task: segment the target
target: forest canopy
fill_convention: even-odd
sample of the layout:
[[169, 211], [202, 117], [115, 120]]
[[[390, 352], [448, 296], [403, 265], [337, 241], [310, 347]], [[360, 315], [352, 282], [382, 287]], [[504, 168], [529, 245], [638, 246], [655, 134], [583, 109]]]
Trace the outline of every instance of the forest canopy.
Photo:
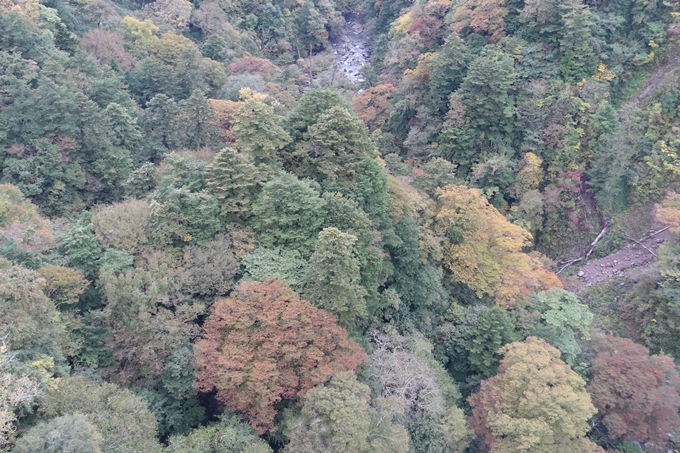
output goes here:
[[680, 4], [675, 1], [609, 0], [296, 1], [164, 0], [0, 0], [0, 452], [30, 453], [448, 453], [646, 453], [680, 449], [680, 205]]

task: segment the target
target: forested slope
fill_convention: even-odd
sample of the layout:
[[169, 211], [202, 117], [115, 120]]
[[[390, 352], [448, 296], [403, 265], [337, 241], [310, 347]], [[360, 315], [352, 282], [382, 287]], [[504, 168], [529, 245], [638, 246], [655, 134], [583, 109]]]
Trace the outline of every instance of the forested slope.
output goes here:
[[[315, 453], [574, 452], [655, 452], [678, 448], [680, 383], [674, 360], [680, 358], [680, 220], [677, 62], [680, 4], [650, 0], [577, 0], [339, 1], [124, 0], [0, 0], [0, 450], [15, 452]], [[643, 277], [605, 281], [575, 296], [573, 275], [556, 276], [556, 262], [581, 253], [603, 229], [592, 258], [612, 253], [656, 224], [668, 225], [668, 240], [655, 251], [660, 260]], [[338, 69], [331, 44], [342, 32], [346, 17], [362, 23], [373, 52], [356, 86]]]

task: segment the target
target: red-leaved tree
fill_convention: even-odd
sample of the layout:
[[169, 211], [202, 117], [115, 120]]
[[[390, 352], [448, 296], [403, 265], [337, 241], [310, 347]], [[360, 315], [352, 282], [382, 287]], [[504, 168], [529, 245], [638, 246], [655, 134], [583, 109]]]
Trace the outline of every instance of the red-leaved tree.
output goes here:
[[274, 405], [282, 399], [302, 400], [309, 389], [328, 380], [339, 372], [353, 370], [368, 360], [364, 350], [347, 336], [347, 332], [337, 324], [334, 315], [316, 308], [308, 302], [300, 299], [296, 293], [279, 281], [269, 280], [264, 282], [242, 282], [232, 296], [216, 301], [205, 324], [203, 337], [195, 344], [196, 388], [202, 391], [217, 391], [216, 397], [231, 411], [242, 413], [260, 435], [273, 428], [276, 412]]
[[677, 413], [680, 406], [680, 378], [677, 373], [672, 359], [667, 356], [650, 356], [647, 348], [625, 338], [605, 337], [594, 340], [595, 349], [598, 353], [591, 366], [592, 379], [588, 387], [593, 402], [603, 417], [603, 423], [613, 439], [624, 439], [646, 443], [648, 449], [661, 451], [668, 441], [669, 434], [680, 429], [680, 418]]

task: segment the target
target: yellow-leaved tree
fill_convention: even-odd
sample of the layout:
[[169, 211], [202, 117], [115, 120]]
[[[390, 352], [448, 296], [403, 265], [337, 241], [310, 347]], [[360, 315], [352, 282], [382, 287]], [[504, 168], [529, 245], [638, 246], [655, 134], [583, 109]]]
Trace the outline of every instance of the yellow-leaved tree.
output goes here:
[[475, 189], [457, 185], [449, 185], [437, 191], [441, 207], [436, 218], [436, 230], [442, 238], [443, 260], [451, 281], [464, 284], [481, 296], [492, 296], [500, 306], [511, 306], [519, 300], [526, 299], [532, 292], [562, 286], [556, 275], [545, 266], [539, 255], [535, 253], [527, 254], [522, 251], [531, 242], [531, 234], [519, 226], [511, 223]]

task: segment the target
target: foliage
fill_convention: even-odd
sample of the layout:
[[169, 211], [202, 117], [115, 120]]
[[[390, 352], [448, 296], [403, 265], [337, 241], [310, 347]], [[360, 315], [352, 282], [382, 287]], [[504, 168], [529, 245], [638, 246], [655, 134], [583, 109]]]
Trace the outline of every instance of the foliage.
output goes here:
[[670, 357], [657, 355], [650, 357], [648, 349], [627, 339], [607, 336], [596, 338], [593, 343], [597, 354], [591, 365], [591, 379], [588, 390], [602, 417], [602, 421], [611, 439], [622, 439], [651, 444], [650, 448], [655, 451], [664, 451], [669, 439], [667, 433], [676, 431], [680, 425], [678, 410], [680, 406], [680, 378]]
[[102, 453], [103, 437], [97, 429], [84, 415], [76, 413], [54, 418], [47, 422], [41, 422], [23, 435], [11, 451], [18, 453], [60, 453], [64, 452], [81, 453]]
[[317, 452], [321, 451], [336, 452], [391, 452], [408, 453], [409, 441], [408, 435], [404, 427], [393, 422], [393, 418], [399, 415], [403, 408], [394, 400], [379, 398], [372, 408], [369, 404], [370, 390], [368, 386], [357, 381], [355, 375], [350, 372], [342, 372], [333, 377], [327, 385], [320, 385], [308, 391], [301, 416], [287, 421], [286, 434], [290, 441], [284, 451], [289, 452]]
[[302, 290], [301, 294], [314, 305], [337, 315], [339, 324], [347, 328], [353, 328], [356, 322], [368, 316], [365, 297], [367, 293], [360, 283], [360, 265], [355, 248], [357, 238], [350, 234], [342, 232], [336, 228], [331, 227], [320, 231], [316, 249], [310, 258], [309, 265], [301, 283]]
[[541, 314], [542, 321], [533, 327], [532, 334], [543, 338], [549, 343], [561, 351], [565, 362], [571, 365], [575, 365], [575, 358], [582, 352], [576, 340], [577, 336], [587, 341], [590, 337], [589, 329], [594, 317], [586, 305], [580, 303], [578, 297], [574, 294], [559, 288], [553, 288], [548, 291], [531, 294], [531, 307]]
[[517, 300], [526, 299], [532, 290], [539, 288], [561, 287], [560, 282], [552, 272], [546, 269], [537, 257], [525, 254], [521, 250], [527, 245], [531, 235], [520, 227], [510, 223], [475, 189], [452, 185], [438, 191], [441, 207], [437, 215], [437, 231], [448, 239], [443, 249], [445, 266], [451, 273], [450, 279], [466, 284], [480, 296], [486, 295], [493, 296], [500, 306], [512, 306]]
[[258, 195], [264, 180], [264, 176], [254, 164], [250, 155], [237, 151], [232, 148], [225, 148], [216, 155], [213, 162], [208, 168], [206, 178], [206, 184], [210, 193], [216, 197], [220, 206], [222, 215], [229, 220], [246, 220], [250, 217], [252, 206]]
[[596, 412], [585, 389], [585, 381], [559, 359], [559, 351], [540, 339], [529, 337], [525, 342], [508, 344], [500, 351], [504, 356], [497, 375], [482, 382], [481, 391], [468, 399], [472, 408], [471, 424], [492, 452], [519, 451], [545, 452], [564, 451], [579, 453], [596, 451], [596, 446], [583, 436], [589, 429], [587, 421]]
[[275, 114], [274, 109], [265, 103], [266, 96], [259, 93], [254, 93], [248, 89], [242, 89], [241, 94], [242, 104], [236, 111], [233, 118], [233, 131], [237, 137], [235, 145], [237, 149], [250, 155], [256, 164], [265, 164], [270, 165], [274, 163], [278, 151], [284, 147], [290, 140], [288, 133], [279, 125], [282, 118]]
[[53, 302], [45, 294], [47, 282], [38, 272], [26, 269], [22, 267], [10, 265], [5, 261], [2, 266], [0, 274], [0, 331], [7, 335], [11, 343], [14, 355], [23, 362], [35, 361], [46, 356], [52, 358], [56, 366], [56, 374], [64, 374], [67, 370], [64, 356], [62, 350], [68, 343], [60, 315]]
[[270, 279], [278, 280], [295, 290], [299, 289], [309, 264], [301, 258], [299, 253], [294, 251], [289, 251], [278, 248], [270, 249], [258, 247], [249, 254], [241, 261], [245, 269], [244, 279], [250, 279], [261, 282]]
[[9, 348], [4, 339], [0, 347], [0, 446], [4, 451], [10, 445], [15, 435], [17, 417], [15, 411], [25, 405], [31, 404], [36, 397], [40, 396], [42, 392], [39, 383], [25, 374], [19, 375], [9, 372], [11, 363], [13, 359]]
[[492, 307], [481, 313], [476, 329], [470, 332], [468, 341], [465, 347], [468, 352], [468, 359], [473, 369], [479, 371], [486, 377], [492, 376], [496, 373], [500, 360], [499, 351], [502, 346], [517, 340], [517, 335], [514, 329], [514, 325], [511, 319], [505, 311], [498, 307]]
[[[156, 420], [141, 398], [133, 395], [129, 390], [121, 389], [114, 384], [105, 383], [100, 385], [89, 382], [82, 377], [73, 377], [62, 380], [49, 390], [38, 412], [42, 418], [61, 417], [64, 422], [74, 422], [74, 419], [63, 418], [80, 414], [100, 433], [103, 439], [100, 445], [103, 451], [110, 451], [116, 453], [161, 452], [160, 446], [155, 438], [156, 428]], [[74, 441], [83, 441], [73, 434]]]
[[289, 173], [282, 172], [265, 184], [257, 200], [252, 207], [253, 217], [251, 224], [258, 236], [260, 243], [266, 247], [280, 247], [299, 252], [303, 258], [310, 256], [316, 240], [316, 235], [320, 231], [324, 216], [324, 201], [319, 195], [318, 190], [310, 180], [301, 180]]
[[271, 448], [257, 436], [253, 429], [240, 421], [238, 417], [226, 414], [221, 417], [220, 421], [206, 426], [197, 428], [186, 436], [174, 436], [169, 439], [169, 444], [165, 451], [173, 453], [271, 453]]
[[243, 282], [229, 298], [217, 300], [213, 305], [210, 316], [205, 324], [203, 337], [195, 345], [195, 357], [197, 388], [203, 391], [217, 390], [217, 397], [229, 410], [241, 412], [257, 432], [261, 434], [272, 428], [276, 410], [273, 406], [282, 399], [298, 400], [303, 398], [308, 390], [341, 371], [354, 369], [366, 361], [366, 355], [357, 344], [348, 339], [345, 331], [336, 324], [332, 315], [302, 300], [290, 289], [278, 281], [269, 280], [262, 283]]

